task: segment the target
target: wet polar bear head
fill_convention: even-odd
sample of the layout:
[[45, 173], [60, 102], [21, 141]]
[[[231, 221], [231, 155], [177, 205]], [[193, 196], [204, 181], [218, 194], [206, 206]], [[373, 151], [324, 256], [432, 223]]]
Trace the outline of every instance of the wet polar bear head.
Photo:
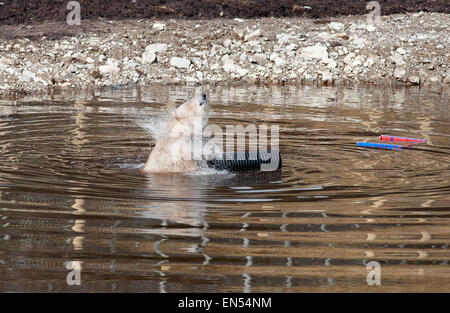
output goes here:
[[168, 123], [162, 137], [158, 140], [147, 161], [143, 170], [146, 172], [171, 173], [178, 173], [194, 171], [198, 169], [197, 162], [193, 159], [192, 148], [194, 141], [195, 132], [201, 132], [206, 123], [206, 118], [205, 109], [208, 104], [207, 99], [204, 93], [189, 100], [176, 109], [172, 117]]

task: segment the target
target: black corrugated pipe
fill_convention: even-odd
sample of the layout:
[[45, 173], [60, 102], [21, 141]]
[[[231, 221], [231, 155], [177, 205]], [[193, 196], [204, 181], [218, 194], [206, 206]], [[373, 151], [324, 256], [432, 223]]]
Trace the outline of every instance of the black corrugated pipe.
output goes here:
[[282, 165], [281, 153], [277, 150], [272, 151], [251, 151], [228, 153], [224, 153], [211, 160], [207, 160], [208, 167], [220, 170], [227, 170], [232, 172], [245, 171], [273, 171], [281, 169]]

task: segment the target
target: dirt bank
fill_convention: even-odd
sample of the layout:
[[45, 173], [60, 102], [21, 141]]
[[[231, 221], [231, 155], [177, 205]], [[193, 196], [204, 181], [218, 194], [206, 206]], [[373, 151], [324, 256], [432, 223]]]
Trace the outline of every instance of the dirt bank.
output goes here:
[[[237, 17], [244, 18], [277, 17], [300, 17], [319, 18], [349, 15], [360, 15], [367, 14], [366, 5], [369, 1], [363, 0], [144, 0], [77, 0], [80, 4], [82, 19], [94, 19], [101, 18], [118, 20], [127, 19], [146, 19], [151, 18], [166, 19], [173, 18], [196, 19], [210, 19], [221, 18], [228, 19]], [[0, 24], [14, 25], [19, 24], [33, 24], [45, 21], [65, 21], [68, 12], [67, 7], [68, 0], [0, 0]], [[447, 0], [379, 0], [382, 15], [386, 15], [410, 12], [433, 12], [450, 13], [450, 7]]]

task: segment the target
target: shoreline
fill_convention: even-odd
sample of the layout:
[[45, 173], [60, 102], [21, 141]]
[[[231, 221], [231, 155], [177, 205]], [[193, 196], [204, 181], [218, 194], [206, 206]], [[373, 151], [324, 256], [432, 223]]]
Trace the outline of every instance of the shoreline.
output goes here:
[[70, 26], [63, 22], [45, 22], [32, 25], [0, 25], [0, 37], [4, 37], [0, 44], [0, 97], [39, 92], [50, 93], [60, 90], [139, 87], [150, 85], [270, 85], [334, 85], [365, 84], [379, 86], [406, 86], [411, 85], [448, 87], [450, 83], [450, 56], [448, 47], [450, 14], [420, 12], [385, 16], [376, 24], [367, 23], [366, 16], [350, 16], [318, 20], [307, 18], [270, 18], [217, 20], [159, 20], [81, 21], [81, 26]]

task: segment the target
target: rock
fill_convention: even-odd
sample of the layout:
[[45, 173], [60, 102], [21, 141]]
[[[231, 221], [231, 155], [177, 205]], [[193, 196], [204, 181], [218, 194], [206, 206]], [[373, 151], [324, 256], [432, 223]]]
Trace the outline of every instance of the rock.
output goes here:
[[292, 42], [292, 36], [288, 34], [287, 34], [284, 33], [276, 35], [276, 36], [278, 43], [282, 46], [291, 42]]
[[394, 63], [398, 66], [401, 66], [406, 64], [406, 63], [403, 58], [400, 54], [395, 54], [390, 57], [393, 63]]
[[196, 76], [199, 81], [202, 81], [203, 80], [203, 76], [204, 76], [202, 72], [198, 72], [197, 70], [196, 75]]
[[337, 67], [337, 63], [332, 59], [330, 58], [328, 61], [327, 68], [332, 69], [333, 69]]
[[27, 70], [23, 70], [22, 73], [23, 74], [19, 77], [19, 81], [22, 82], [31, 82], [31, 80], [34, 80], [36, 76], [33, 72]]
[[154, 23], [152, 28], [155, 30], [164, 30], [166, 28], [166, 24], [160, 23]]
[[406, 54], [406, 51], [402, 48], [398, 48], [396, 51], [400, 54], [402, 55]]
[[332, 35], [326, 32], [322, 32], [317, 35], [318, 39], [322, 40], [323, 41], [329, 41], [332, 37]]
[[90, 57], [87, 57], [86, 60], [87, 63], [91, 64], [95, 62], [96, 61], [92, 58]]
[[348, 40], [349, 38], [349, 36], [345, 33], [338, 33], [333, 36], [333, 37], [345, 40]]
[[176, 57], [172, 57], [170, 61], [170, 65], [177, 68], [181, 68], [185, 69], [189, 68], [190, 64], [191, 64], [190, 60], [189, 60], [185, 58]]
[[67, 69], [67, 71], [71, 73], [75, 73], [77, 72], [77, 68], [74, 64], [70, 64]]
[[279, 57], [279, 54], [276, 52], [274, 52], [270, 55], [269, 60], [274, 62], [277, 57]]
[[338, 22], [332, 22], [328, 24], [328, 27], [333, 30], [338, 31], [342, 31], [345, 27], [346, 26], [342, 23]]
[[400, 79], [402, 79], [406, 74], [406, 70], [400, 68], [396, 68], [394, 72], [394, 74], [395, 78]]
[[298, 45], [294, 43], [293, 43], [289, 44], [289, 45], [285, 47], [285, 51], [294, 51], [298, 49]]
[[224, 72], [230, 73], [234, 73], [239, 75], [240, 77], [244, 76], [248, 74], [248, 70], [241, 67], [235, 64], [232, 60], [228, 59], [227, 58], [224, 62], [223, 68]]
[[230, 39], [226, 39], [223, 43], [223, 45], [224, 47], [229, 49], [230, 48], [232, 44], [232, 40]]
[[233, 33], [236, 39], [240, 40], [244, 39], [244, 31], [243, 29], [235, 28], [233, 29]]
[[374, 25], [370, 24], [366, 26], [366, 30], [369, 32], [372, 32], [376, 30], [376, 27]]
[[355, 37], [352, 42], [353, 45], [360, 49], [364, 48], [364, 47], [366, 44], [366, 40], [364, 38], [356, 37]]
[[154, 52], [150, 51], [145, 51], [142, 56], [142, 64], [151, 64], [155, 62], [156, 60], [156, 54]]
[[431, 80], [429, 81], [433, 83], [437, 83], [441, 82], [442, 78], [440, 76], [436, 75], [432, 76], [431, 76], [429, 80]]
[[197, 83], [200, 81], [196, 78], [191, 76], [189, 76], [185, 77], [186, 84], [187, 83]]
[[119, 72], [121, 70], [115, 65], [101, 65], [103, 66], [99, 66], [99, 72], [104, 75], [109, 74], [114, 74]]
[[409, 82], [415, 85], [421, 84], [420, 83], [420, 78], [417, 76], [410, 76], [408, 79]]
[[265, 54], [261, 53], [257, 53], [253, 55], [253, 57], [256, 61], [256, 63], [261, 64], [265, 64], [267, 60], [267, 56]]
[[353, 61], [354, 56], [355, 58], [355, 53], [351, 52], [353, 53], [349, 53], [344, 59], [344, 63], [348, 65], [352, 63]]
[[247, 41], [248, 41], [261, 36], [261, 30], [259, 29], [257, 29], [251, 32], [246, 35], [245, 34], [244, 40]]
[[364, 66], [365, 67], [372, 67], [375, 62], [375, 59], [371, 57], [370, 57], [365, 61]]
[[240, 77], [242, 77], [248, 74], [249, 71], [248, 70], [243, 68], [239, 66], [236, 66], [235, 71]]
[[287, 62], [283, 59], [279, 57], [276, 57], [274, 60], [274, 61], [276, 65], [276, 66], [280, 67], [286, 63]]
[[333, 79], [332, 80], [332, 75], [331, 73], [326, 71], [327, 72], [322, 72], [322, 81], [325, 82], [331, 83]]
[[334, 51], [332, 51], [329, 55], [331, 58], [336, 59], [340, 56], [339, 55], [338, 52]]
[[148, 45], [145, 49], [145, 52], [148, 53], [152, 52], [155, 53], [166, 52], [168, 48], [168, 45], [163, 43], [154, 43], [156, 44], [152, 44]]
[[317, 59], [324, 60], [328, 59], [328, 54], [327, 49], [326, 47], [319, 44], [314, 45], [316, 46], [311, 46], [303, 48], [302, 51], [302, 57], [309, 59]]

